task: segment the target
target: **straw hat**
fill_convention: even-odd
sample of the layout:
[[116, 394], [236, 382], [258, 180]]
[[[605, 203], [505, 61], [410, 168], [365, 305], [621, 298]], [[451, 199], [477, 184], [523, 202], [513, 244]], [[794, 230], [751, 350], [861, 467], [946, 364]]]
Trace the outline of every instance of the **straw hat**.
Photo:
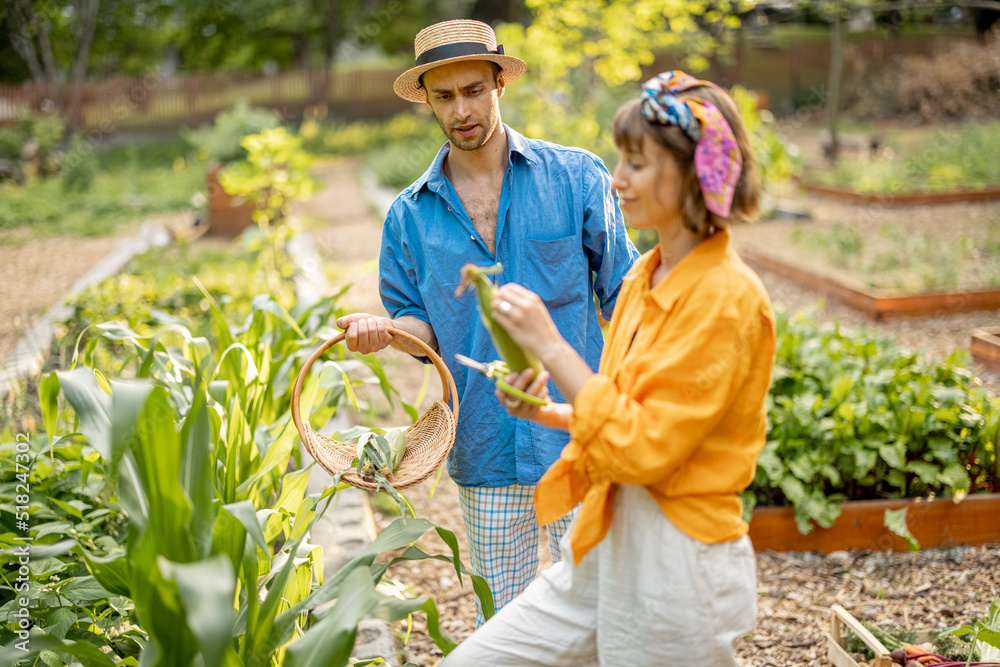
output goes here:
[[497, 45], [494, 31], [488, 24], [473, 20], [452, 20], [435, 24], [420, 31], [415, 38], [415, 50], [417, 66], [408, 70], [398, 77], [393, 86], [397, 95], [409, 101], [420, 103], [427, 100], [419, 78], [430, 69], [452, 63], [473, 60], [483, 60], [493, 62], [502, 68], [505, 82], [509, 83], [520, 77], [526, 70], [525, 62], [517, 58], [505, 55], [502, 45]]

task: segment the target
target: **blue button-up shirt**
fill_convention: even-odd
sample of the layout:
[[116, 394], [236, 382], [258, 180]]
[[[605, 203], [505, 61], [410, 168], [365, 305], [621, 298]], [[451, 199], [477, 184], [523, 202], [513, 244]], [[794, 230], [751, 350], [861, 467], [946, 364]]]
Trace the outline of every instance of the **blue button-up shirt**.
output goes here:
[[[460, 486], [492, 487], [536, 484], [568, 442], [568, 433], [510, 417], [495, 396], [492, 382], [455, 361], [455, 352], [486, 362], [500, 358], [478, 313], [474, 289], [456, 298], [462, 265], [472, 263], [486, 267], [501, 262], [504, 271], [494, 277], [497, 283], [516, 282], [537, 293], [544, 300], [561, 334], [596, 372], [603, 343], [595, 308], [595, 295], [603, 317], [609, 319], [623, 279], [639, 254], [627, 235], [610, 175], [599, 158], [587, 151], [526, 138], [506, 127], [509, 153], [498, 209], [495, 255], [482, 240], [442, 167], [450, 146], [446, 142], [427, 171], [396, 198], [385, 219], [380, 260], [380, 290], [383, 303], [391, 318], [411, 316], [429, 323], [437, 337], [440, 352], [456, 381], [460, 408], [455, 444], [448, 458], [449, 473]], [[555, 401], [564, 400], [553, 382], [548, 389]]]

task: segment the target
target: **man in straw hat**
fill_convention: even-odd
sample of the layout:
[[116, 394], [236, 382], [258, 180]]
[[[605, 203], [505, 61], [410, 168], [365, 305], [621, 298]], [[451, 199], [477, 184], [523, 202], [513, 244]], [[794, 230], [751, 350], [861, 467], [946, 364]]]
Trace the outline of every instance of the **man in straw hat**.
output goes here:
[[[526, 587], [538, 572], [538, 523], [533, 504], [534, 486], [568, 442], [567, 433], [510, 418], [493, 394], [491, 381], [454, 362], [456, 352], [484, 362], [498, 357], [472, 297], [454, 297], [463, 264], [502, 265], [498, 283], [516, 282], [543, 296], [560, 330], [595, 370], [599, 361], [603, 340], [594, 306], [595, 296], [604, 317], [609, 319], [624, 277], [639, 254], [628, 239], [610, 175], [600, 159], [586, 151], [526, 138], [501, 123], [499, 103], [506, 86], [525, 73], [526, 63], [505, 53], [489, 24], [457, 19], [424, 28], [415, 39], [416, 65], [397, 78], [393, 90], [406, 100], [429, 105], [448, 140], [426, 172], [396, 198], [384, 222], [379, 291], [391, 319], [359, 313], [338, 319], [350, 349], [368, 354], [391, 344], [423, 359], [421, 351], [404, 341], [393, 342], [388, 325], [415, 335], [440, 352], [455, 377], [461, 408], [455, 443], [448, 457], [448, 471], [458, 485], [473, 568], [489, 580], [498, 610]], [[559, 540], [573, 517], [569, 515], [547, 527], [549, 548], [554, 561], [560, 560]], [[549, 388], [555, 400], [563, 399], [554, 385]]]

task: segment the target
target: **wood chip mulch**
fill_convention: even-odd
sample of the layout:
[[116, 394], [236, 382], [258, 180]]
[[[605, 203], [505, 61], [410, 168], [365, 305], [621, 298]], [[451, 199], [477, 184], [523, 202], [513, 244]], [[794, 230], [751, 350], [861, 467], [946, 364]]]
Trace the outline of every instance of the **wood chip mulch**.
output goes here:
[[[909, 553], [840, 551], [830, 554], [766, 552], [757, 554], [758, 620], [756, 632], [737, 641], [736, 653], [739, 664], [749, 667], [825, 667], [831, 664], [826, 658], [826, 633], [830, 625], [830, 607], [837, 602], [858, 618], [889, 628], [935, 629], [962, 624], [983, 616], [991, 601], [1000, 599], [1000, 544], [925, 550]], [[433, 595], [439, 608], [443, 628], [456, 640], [462, 640], [475, 629], [475, 607], [471, 583], [459, 584], [453, 568], [438, 561], [418, 561], [396, 565], [388, 575], [406, 586], [408, 596]], [[445, 477], [440, 483], [433, 500], [428, 500], [429, 482], [408, 493], [418, 515], [455, 531], [462, 546], [462, 561], [469, 564], [455, 484]], [[415, 618], [409, 638], [405, 643], [406, 623], [396, 624], [397, 642], [403, 659], [423, 667], [436, 665], [442, 656], [427, 634], [424, 617]], [[417, 545], [433, 553], [445, 553], [445, 548], [436, 535]], [[375, 511], [379, 530], [394, 518]], [[548, 565], [546, 550], [540, 546], [541, 570]]]

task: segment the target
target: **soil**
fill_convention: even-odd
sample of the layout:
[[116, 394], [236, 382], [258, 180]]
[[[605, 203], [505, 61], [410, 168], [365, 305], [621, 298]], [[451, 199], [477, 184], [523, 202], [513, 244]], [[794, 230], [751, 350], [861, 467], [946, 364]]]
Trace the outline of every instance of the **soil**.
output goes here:
[[908, 206], [851, 205], [829, 197], [809, 196], [808, 201], [813, 219], [806, 221], [774, 220], [734, 227], [734, 236], [738, 242], [790, 263], [833, 278], [862, 283], [870, 287], [903, 293], [943, 290], [983, 289], [1000, 286], [1000, 201]]

